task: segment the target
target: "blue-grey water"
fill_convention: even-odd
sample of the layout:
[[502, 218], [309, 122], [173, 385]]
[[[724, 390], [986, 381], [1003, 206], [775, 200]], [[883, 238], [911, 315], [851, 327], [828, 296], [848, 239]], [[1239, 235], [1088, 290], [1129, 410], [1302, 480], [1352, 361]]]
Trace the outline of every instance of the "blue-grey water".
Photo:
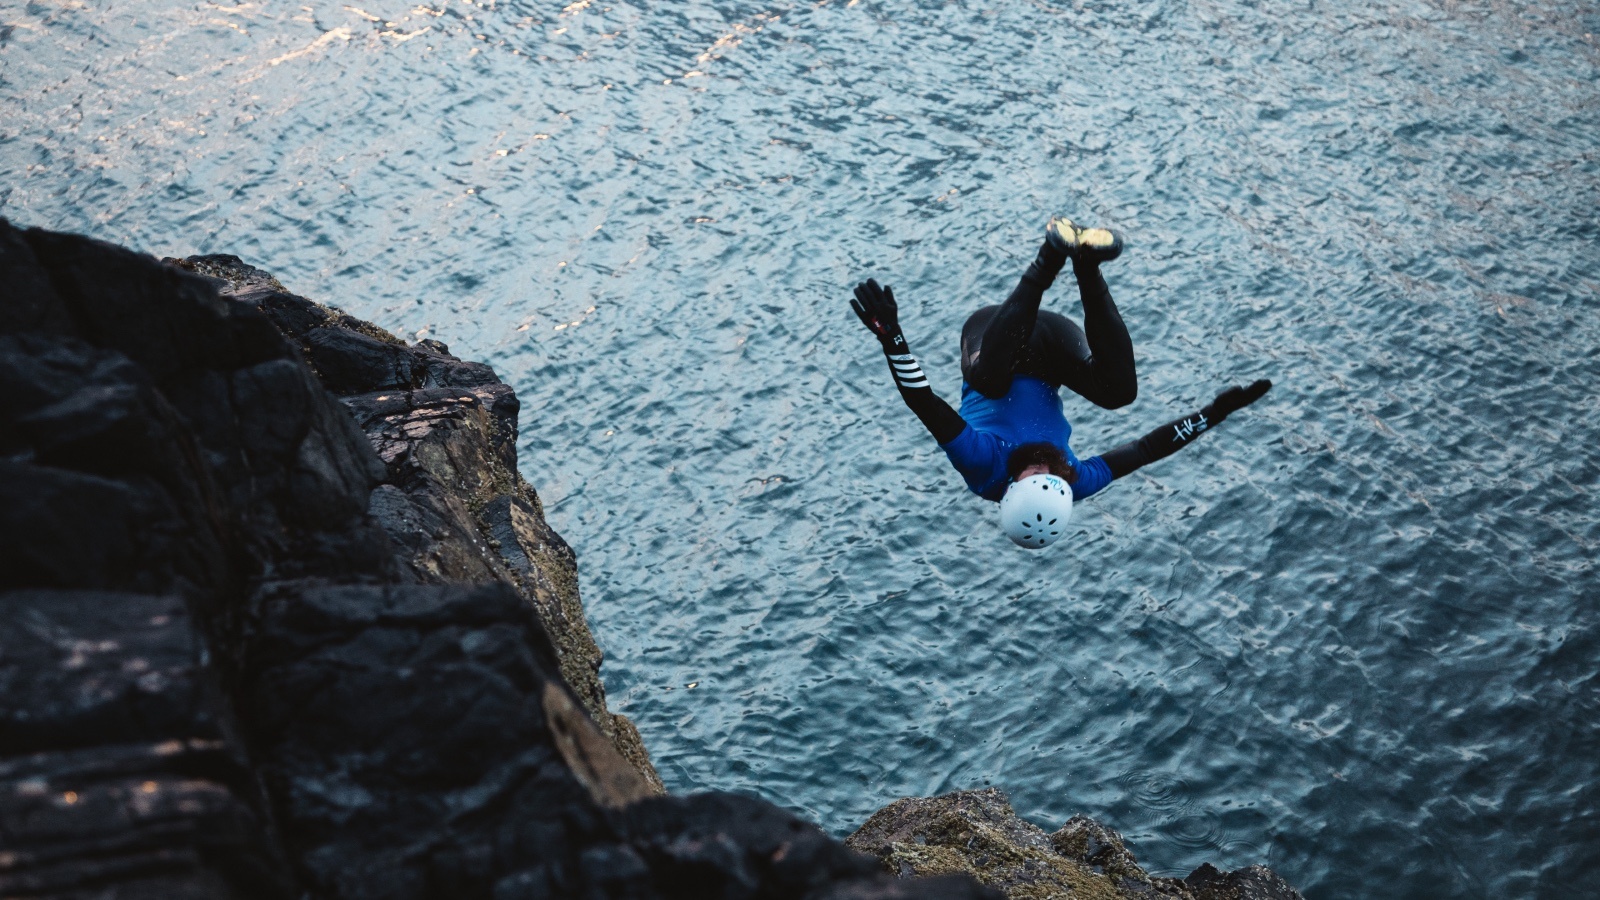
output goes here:
[[[230, 251], [276, 272], [292, 289], [494, 365], [524, 399], [521, 465], [582, 560], [582, 585], [614, 707], [636, 719], [670, 788], [752, 791], [846, 834], [892, 798], [994, 784], [1042, 826], [1084, 811], [1123, 831], [1156, 873], [1267, 862], [1313, 898], [1600, 896], [1600, 617], [1597, 612], [1600, 342], [1600, 10], [1585, 0], [1126, 0], [895, 3], [849, 0], [211, 2], [0, 0], [0, 216], [176, 255]], [[1079, 508], [1070, 544], [1031, 554], [1012, 547], [897, 397], [879, 352], [845, 307], [851, 283], [871, 274], [896, 286], [909, 338], [943, 395], [958, 396], [956, 331], [971, 308], [1002, 299], [1057, 211], [1123, 228], [1130, 249], [1105, 271], [1138, 347], [1140, 401], [1111, 413], [1067, 397], [1079, 454], [1102, 451], [1196, 406], [1228, 383], [1270, 376], [1274, 392], [1182, 454], [1134, 475]], [[1046, 300], [1077, 316], [1070, 276]]]

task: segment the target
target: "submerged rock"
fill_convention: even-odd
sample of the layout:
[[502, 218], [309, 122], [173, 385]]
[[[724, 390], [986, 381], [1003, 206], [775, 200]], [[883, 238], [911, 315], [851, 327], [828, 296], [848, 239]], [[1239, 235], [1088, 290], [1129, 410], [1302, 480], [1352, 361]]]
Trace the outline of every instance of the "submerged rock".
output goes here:
[[876, 857], [889, 872], [905, 877], [965, 873], [1002, 892], [1010, 900], [1043, 900], [1047, 898], [1094, 898], [1098, 900], [1133, 900], [1137, 898], [1168, 898], [1172, 900], [1299, 900], [1300, 895], [1273, 872], [1259, 865], [1226, 874], [1207, 864], [1182, 880], [1149, 876], [1117, 833], [1084, 816], [1076, 816], [1052, 835], [1017, 816], [1002, 791], [991, 789], [960, 791], [938, 797], [901, 799], [876, 813], [846, 841], [846, 845]]
[[516, 397], [487, 367], [455, 359], [441, 343], [407, 345], [372, 325], [287, 293], [271, 276], [224, 256], [170, 263], [81, 237], [0, 222], [0, 633], [0, 896], [133, 898], [996, 897], [967, 877], [901, 882], [811, 825], [763, 801], [721, 794], [666, 798], [631, 723], [608, 712], [597, 672], [601, 656], [583, 620], [572, 550], [545, 524], [538, 498], [515, 471]]

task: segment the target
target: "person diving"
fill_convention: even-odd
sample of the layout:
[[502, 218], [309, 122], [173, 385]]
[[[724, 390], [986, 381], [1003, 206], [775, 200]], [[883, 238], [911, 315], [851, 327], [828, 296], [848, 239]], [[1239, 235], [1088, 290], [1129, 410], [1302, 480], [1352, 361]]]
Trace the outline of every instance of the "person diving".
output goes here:
[[[856, 286], [850, 306], [879, 341], [902, 399], [929, 431], [973, 493], [1000, 504], [1002, 529], [1016, 544], [1033, 550], [1047, 546], [1064, 535], [1073, 504], [1102, 490], [1114, 480], [1177, 452], [1242, 408], [1261, 398], [1272, 387], [1269, 379], [1228, 388], [1202, 408], [1102, 454], [1081, 461], [1070, 448], [1071, 426], [1065, 415], [1059, 391], [1064, 386], [1102, 408], [1116, 409], [1134, 402], [1138, 391], [1132, 342], [1099, 268], [1119, 257], [1123, 238], [1107, 228], [1082, 228], [1063, 216], [1050, 219], [1042, 247], [1004, 303], [979, 309], [968, 318], [961, 332], [962, 393], [959, 413], [936, 395], [903, 336], [893, 289], [870, 279]], [[1040, 309], [1041, 299], [1070, 259], [1083, 307], [1083, 327], [1057, 313]]]

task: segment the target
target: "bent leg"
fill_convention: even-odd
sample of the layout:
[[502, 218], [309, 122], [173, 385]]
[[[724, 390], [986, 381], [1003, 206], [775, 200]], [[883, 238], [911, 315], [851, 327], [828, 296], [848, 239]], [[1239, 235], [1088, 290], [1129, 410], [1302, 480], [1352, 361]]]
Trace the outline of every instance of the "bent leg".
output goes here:
[[1091, 363], [1092, 355], [1084, 330], [1069, 318], [1049, 310], [1041, 310], [1037, 315], [1034, 329], [1025, 352], [1018, 365], [1017, 374], [1030, 375], [1056, 385], [1070, 385], [1075, 377], [1073, 373], [1084, 371]]
[[[1084, 330], [1077, 323], [1056, 312], [1041, 309], [1036, 314], [1032, 332], [1025, 347], [1018, 357], [1012, 374], [1033, 376], [1054, 385], [1081, 384], [1087, 379], [1087, 370], [1092, 356]], [[982, 343], [986, 329], [1001, 307], [989, 306], [974, 312], [962, 328], [961, 361], [963, 377], [971, 384], [971, 371], [981, 354]]]
[[[1137, 395], [1137, 379], [1131, 339], [1095, 262], [1074, 262], [1085, 315], [1083, 328], [1060, 314], [1038, 310], [1040, 291], [1024, 291], [1029, 281], [1026, 275], [1005, 305], [981, 309], [968, 319], [962, 334], [962, 374], [973, 387], [991, 398], [1004, 395], [1014, 374], [1030, 375], [1070, 389], [1101, 407], [1112, 409], [1131, 404]], [[997, 340], [1002, 352], [988, 354], [989, 340]]]
[[[1065, 254], [1046, 242], [1040, 249], [1036, 258], [1003, 304], [981, 310], [969, 319], [963, 330], [963, 369], [967, 382], [976, 390], [990, 398], [1002, 398], [1009, 389], [1012, 377], [1025, 357], [1033, 334], [1043, 293], [1053, 282], [1065, 262]], [[981, 334], [969, 336], [968, 332], [980, 315], [984, 317]]]
[[1100, 407], [1114, 409], [1131, 404], [1137, 396], [1137, 378], [1131, 338], [1096, 263], [1075, 260], [1074, 269], [1084, 310], [1084, 332], [1090, 353], [1087, 361], [1068, 357], [1057, 360], [1056, 380]]
[[961, 332], [960, 365], [963, 379], [970, 384], [972, 380], [972, 370], [980, 355], [983, 335], [989, 323], [1000, 308], [997, 304], [981, 308], [972, 314], [965, 322]]

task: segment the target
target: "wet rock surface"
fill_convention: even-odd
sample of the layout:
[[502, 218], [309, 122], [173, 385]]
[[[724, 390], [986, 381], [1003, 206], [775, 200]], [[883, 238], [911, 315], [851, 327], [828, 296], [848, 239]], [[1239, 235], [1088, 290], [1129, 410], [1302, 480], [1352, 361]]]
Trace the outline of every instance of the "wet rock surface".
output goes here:
[[366, 434], [385, 469], [371, 495], [369, 512], [397, 549], [397, 560], [418, 582], [440, 584], [511, 583], [535, 610], [556, 648], [559, 670], [585, 709], [656, 793], [665, 792], [632, 723], [608, 711], [598, 671], [603, 657], [586, 624], [579, 596], [575, 554], [545, 522], [539, 499], [516, 470], [516, 438], [520, 401], [487, 365], [455, 359], [442, 342], [428, 340], [410, 346], [376, 326], [288, 292], [270, 274], [222, 254], [172, 261], [178, 266], [222, 280], [221, 295], [260, 310], [300, 349], [303, 358]]
[[1133, 900], [1137, 898], [1167, 898], [1171, 900], [1299, 900], [1300, 895], [1272, 871], [1260, 865], [1225, 873], [1205, 864], [1183, 880], [1148, 876], [1118, 833], [1086, 817], [1076, 816], [1051, 835], [1016, 815], [1002, 791], [991, 789], [960, 791], [938, 797], [901, 799], [876, 813], [844, 843], [874, 857], [889, 871], [905, 877], [967, 873], [1013, 900], [1043, 900], [1047, 898], [1095, 898], [1099, 900]]
[[0, 897], [85, 896], [208, 898], [288, 896], [294, 885], [243, 749], [226, 719], [228, 709], [203, 661], [204, 643], [180, 597], [108, 591], [35, 589], [0, 591], [0, 803]]
[[0, 223], [0, 703], [0, 896], [129, 898], [448, 897], [978, 898], [998, 896], [963, 876], [905, 882], [770, 803], [729, 795], [666, 797], [630, 722], [607, 711], [597, 672], [601, 656], [583, 620], [572, 552], [545, 523], [537, 496], [515, 472], [516, 396], [484, 366], [455, 359], [441, 343], [405, 344], [373, 326], [290, 294], [268, 275], [225, 256], [166, 262], [85, 238]]

